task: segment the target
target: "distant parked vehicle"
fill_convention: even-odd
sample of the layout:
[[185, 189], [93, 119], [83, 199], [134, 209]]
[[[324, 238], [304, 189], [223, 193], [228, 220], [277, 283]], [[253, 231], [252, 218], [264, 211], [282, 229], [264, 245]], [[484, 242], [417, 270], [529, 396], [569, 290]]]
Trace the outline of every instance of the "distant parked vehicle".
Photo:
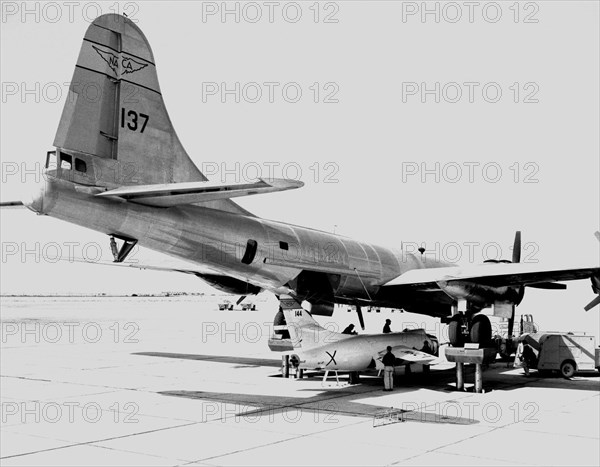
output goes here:
[[225, 310], [229, 310], [229, 311], [233, 310], [233, 303], [228, 300], [224, 300], [224, 301], [219, 303], [218, 306], [219, 310], [221, 311]]
[[250, 302], [246, 302], [241, 304], [241, 307], [243, 311], [254, 311], [256, 310], [256, 306], [254, 303]]

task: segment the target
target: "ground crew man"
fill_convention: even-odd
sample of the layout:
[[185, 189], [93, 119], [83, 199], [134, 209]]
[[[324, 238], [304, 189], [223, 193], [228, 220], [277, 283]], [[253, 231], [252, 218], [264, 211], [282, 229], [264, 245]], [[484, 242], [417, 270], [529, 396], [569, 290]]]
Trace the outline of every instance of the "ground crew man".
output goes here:
[[536, 356], [532, 348], [526, 341], [523, 345], [522, 356], [522, 362], [524, 371], [526, 376], [529, 376], [529, 372], [530, 368], [535, 366], [536, 362]]
[[391, 351], [392, 347], [387, 345], [387, 353], [383, 356], [382, 361], [384, 368], [384, 391], [392, 391], [393, 387], [394, 367], [396, 359], [394, 355]]
[[386, 333], [390, 333], [392, 332], [390, 327], [391, 323], [391, 321], [390, 319], [386, 319], [385, 326], [384, 324], [383, 331], [381, 332]]

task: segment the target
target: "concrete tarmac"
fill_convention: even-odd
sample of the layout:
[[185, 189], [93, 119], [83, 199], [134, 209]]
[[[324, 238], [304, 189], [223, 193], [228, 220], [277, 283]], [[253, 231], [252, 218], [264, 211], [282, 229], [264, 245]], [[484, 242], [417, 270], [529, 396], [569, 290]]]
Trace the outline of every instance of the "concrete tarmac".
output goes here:
[[474, 367], [466, 366], [467, 391], [455, 391], [453, 365], [443, 364], [426, 374], [397, 375], [395, 391], [384, 393], [381, 378], [361, 375], [361, 385], [348, 385], [346, 376], [323, 383], [320, 375], [310, 375], [301, 380], [281, 378], [279, 356], [266, 348], [274, 308], [272, 303], [258, 303], [259, 312], [218, 312], [215, 297], [143, 298], [3, 298], [0, 394], [2, 411], [0, 455], [2, 465], [474, 465], [600, 465], [600, 378], [598, 373], [580, 373], [569, 381], [558, 377], [523, 376], [522, 371], [497, 362], [484, 371], [484, 394], [473, 394]]

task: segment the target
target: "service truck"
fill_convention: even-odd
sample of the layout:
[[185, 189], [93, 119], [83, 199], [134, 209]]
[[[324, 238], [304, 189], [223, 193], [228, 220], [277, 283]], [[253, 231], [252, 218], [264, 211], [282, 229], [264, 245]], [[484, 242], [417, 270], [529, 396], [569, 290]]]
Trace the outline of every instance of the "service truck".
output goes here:
[[524, 334], [519, 340], [530, 345], [534, 349], [538, 359], [532, 367], [537, 369], [540, 373], [555, 371], [559, 371], [563, 377], [570, 378], [578, 371], [596, 370], [600, 371], [600, 348], [596, 346], [596, 341], [594, 336], [584, 334], [567, 332], [548, 332], [544, 333]]

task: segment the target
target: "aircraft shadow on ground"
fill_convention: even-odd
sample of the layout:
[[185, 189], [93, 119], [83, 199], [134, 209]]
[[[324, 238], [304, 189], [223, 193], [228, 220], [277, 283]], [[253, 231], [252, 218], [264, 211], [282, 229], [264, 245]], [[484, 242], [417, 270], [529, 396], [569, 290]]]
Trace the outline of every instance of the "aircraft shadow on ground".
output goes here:
[[279, 415], [288, 420], [297, 420], [302, 413], [310, 413], [316, 419], [334, 421], [336, 416], [348, 416], [378, 419], [401, 414], [404, 419], [425, 422], [431, 422], [466, 425], [479, 423], [479, 421], [472, 419], [415, 410], [404, 410], [397, 408], [362, 403], [356, 400], [373, 395], [372, 391], [346, 391], [338, 388], [335, 392], [330, 391], [303, 398], [283, 396], [212, 392], [204, 391], [168, 391], [158, 392], [162, 395], [195, 399], [205, 404], [207, 400], [222, 404], [233, 404], [235, 417], [244, 418], [253, 421], [262, 416], [272, 419]]
[[[600, 375], [597, 371], [576, 373], [575, 377], [571, 379], [564, 379], [556, 374], [542, 376], [535, 370], [531, 370], [531, 377], [527, 377], [520, 371], [516, 373], [508, 373], [514, 369], [511, 365], [507, 366], [505, 362], [498, 361], [483, 372], [483, 388], [486, 393], [495, 390], [515, 390], [526, 384], [537, 387], [559, 388], [569, 388], [598, 391], [598, 387]], [[456, 376], [454, 368], [439, 370], [434, 370], [428, 373], [414, 373], [408, 376], [400, 375], [396, 377], [396, 383], [398, 387], [419, 389], [423, 388], [440, 391], [455, 391]], [[266, 367], [281, 368], [281, 360], [235, 356], [228, 356], [155, 352], [139, 352], [133, 354], [144, 356], [216, 362], [237, 365], [233, 368], [260, 367]], [[383, 385], [382, 379], [374, 376], [376, 373], [361, 375], [360, 385], [374, 387]], [[464, 378], [467, 390], [471, 390], [475, 379], [475, 365], [465, 365]], [[305, 377], [322, 377], [323, 372], [305, 372]], [[340, 372], [340, 378], [346, 379], [348, 373]], [[279, 372], [272, 377], [282, 377]]]
[[[390, 408], [386, 406], [361, 403], [361, 399], [389, 395], [382, 392], [382, 379], [374, 375], [361, 375], [360, 384], [336, 386], [334, 378], [318, 388], [299, 388], [301, 392], [310, 391], [319, 393], [309, 397], [281, 396], [184, 390], [158, 391], [162, 395], [228, 404], [240, 405], [235, 415], [239, 417], [250, 417], [302, 410], [361, 417], [377, 417]], [[577, 375], [571, 381], [555, 376], [540, 377], [534, 370], [529, 378], [521, 373], [509, 372], [514, 369], [504, 363], [495, 363], [483, 373], [483, 388], [486, 393], [494, 391], [511, 391], [526, 386], [540, 388], [568, 388], [598, 391], [598, 378], [581, 378], [593, 375], [592, 373]], [[455, 389], [455, 368], [439, 370], [433, 370], [427, 373], [415, 373], [396, 377], [396, 387], [404, 395], [423, 389], [448, 392], [465, 393]], [[215, 362], [234, 365], [233, 369], [262, 366], [280, 368], [281, 364], [279, 360], [243, 357], [155, 352], [140, 352], [134, 354], [143, 356]], [[427, 412], [401, 411], [404, 418], [427, 422], [458, 424], [478, 424], [479, 420], [448, 416], [443, 417]], [[468, 364], [465, 368], [464, 379], [468, 392], [473, 392], [475, 367]], [[305, 372], [305, 379], [310, 382], [322, 377], [322, 372]], [[346, 382], [346, 374], [340, 374], [340, 381]], [[278, 372], [272, 377], [280, 377], [282, 373]]]
[[240, 367], [281, 367], [281, 361], [279, 360], [254, 358], [249, 357], [209, 355], [197, 354], [166, 353], [164, 352], [139, 352], [133, 354], [144, 356], [170, 358], [188, 360], [197, 360], [223, 363], [240, 365]]

